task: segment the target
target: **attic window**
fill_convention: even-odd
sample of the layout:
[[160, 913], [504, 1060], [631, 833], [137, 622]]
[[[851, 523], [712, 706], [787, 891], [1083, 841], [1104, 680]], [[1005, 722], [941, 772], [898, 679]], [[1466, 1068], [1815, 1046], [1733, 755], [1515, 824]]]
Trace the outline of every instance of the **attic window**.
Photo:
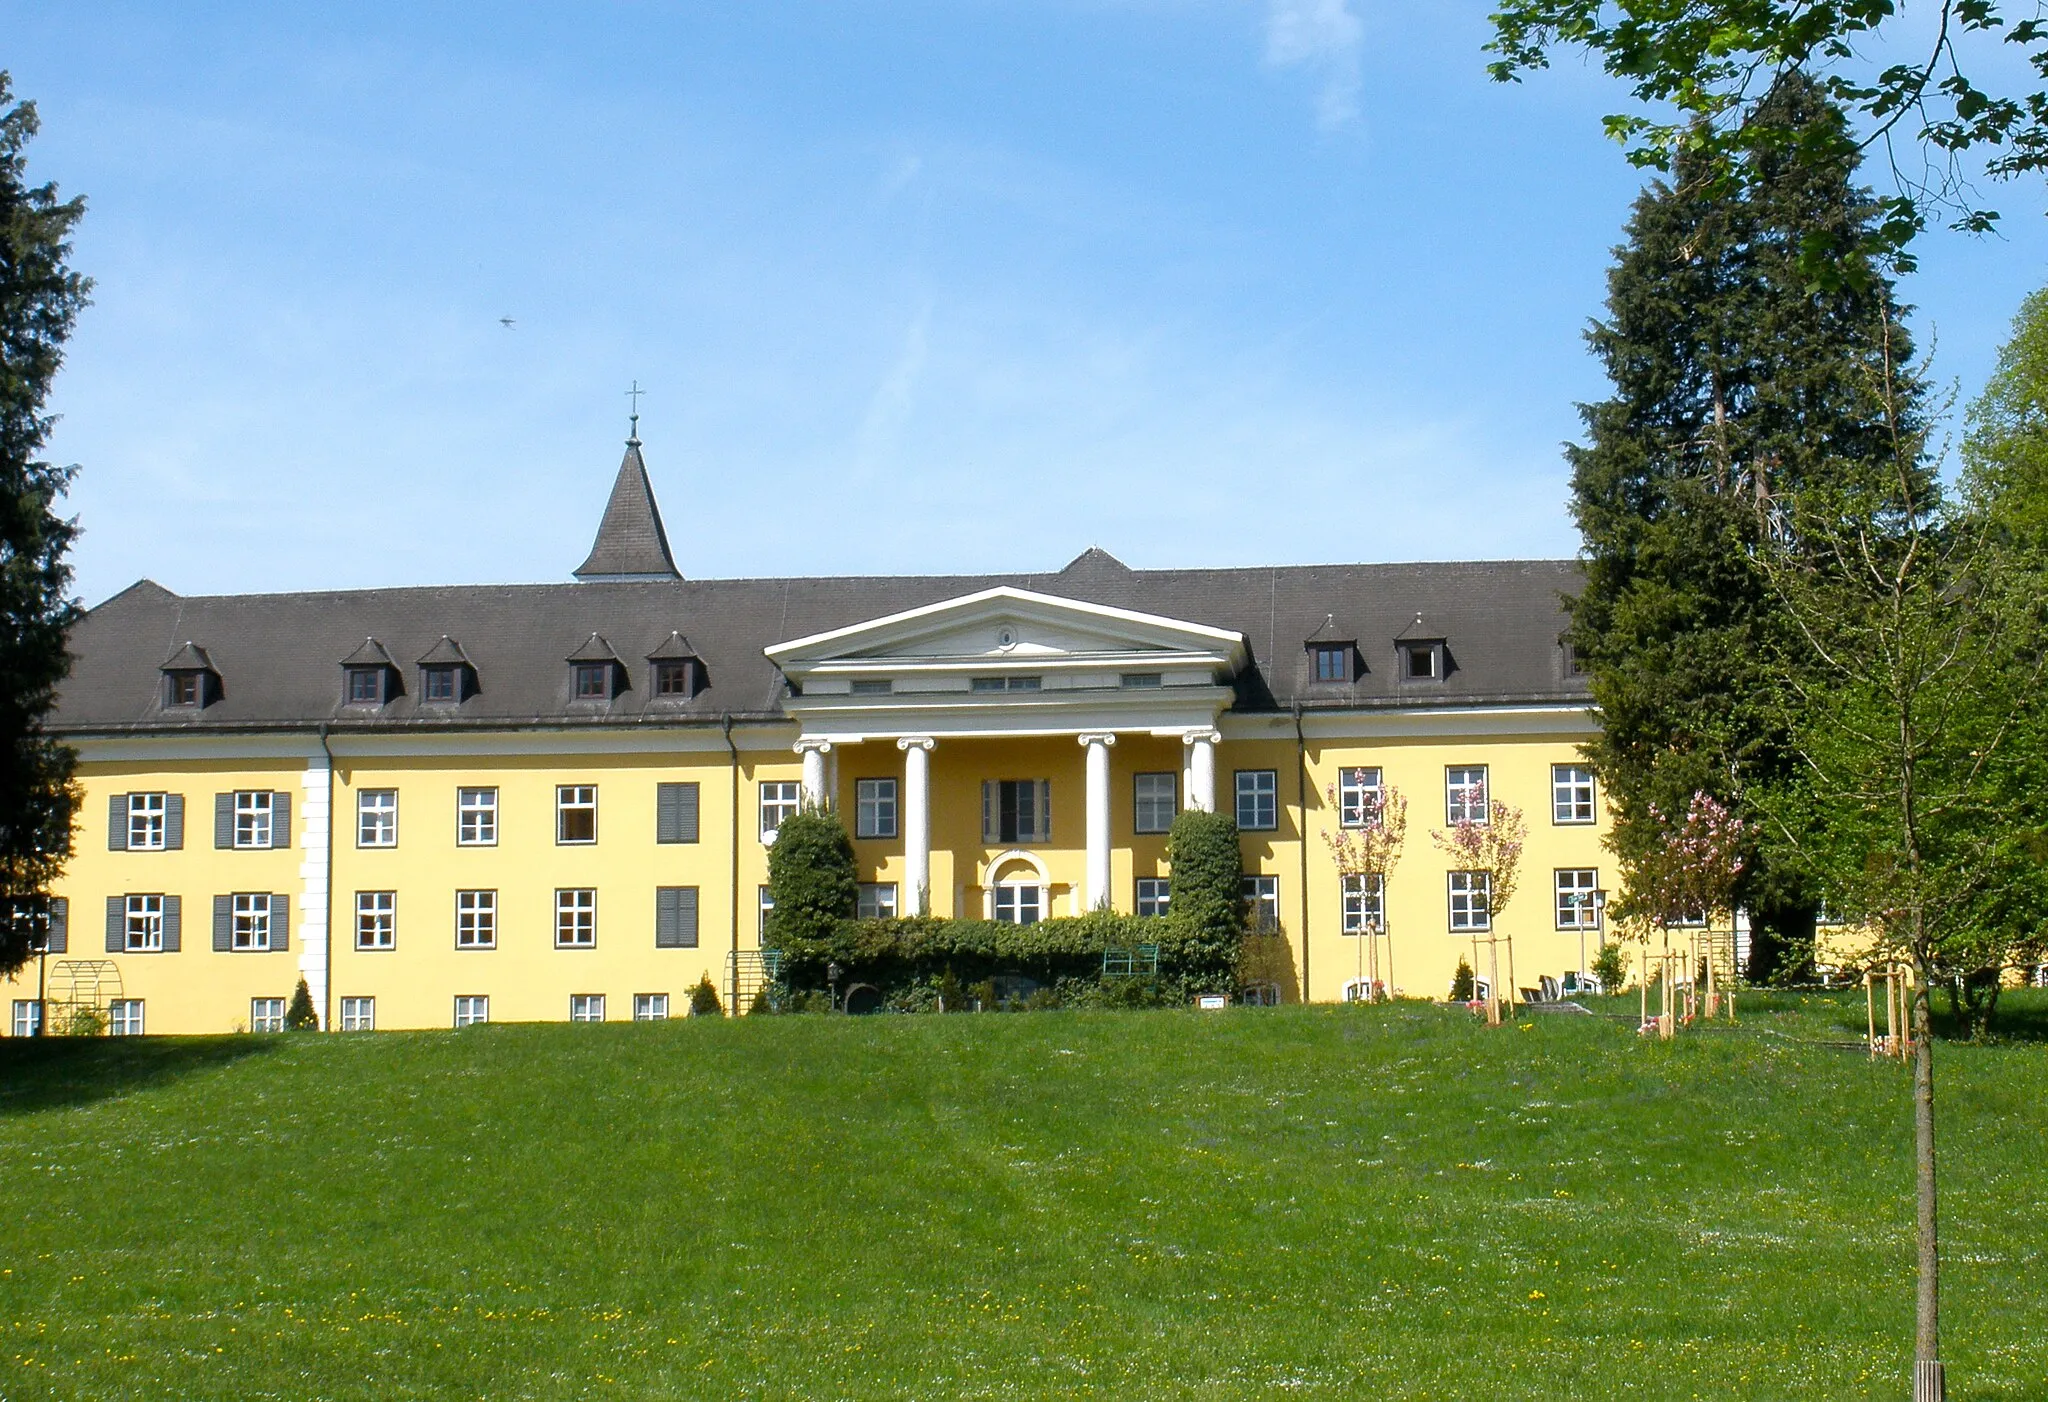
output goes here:
[[694, 694], [693, 661], [686, 659], [657, 661], [654, 665], [654, 693], [657, 697], [686, 699]]
[[1011, 676], [1007, 677], [976, 677], [971, 680], [971, 690], [979, 693], [1008, 692], [1034, 692], [1041, 689], [1041, 678], [1034, 676]]
[[424, 667], [422, 674], [422, 699], [428, 702], [451, 703], [460, 700], [460, 680], [457, 668], [451, 665]]
[[1588, 669], [1585, 660], [1578, 650], [1568, 641], [1561, 641], [1560, 645], [1562, 649], [1566, 675], [1575, 677], [1587, 675]]
[[580, 700], [608, 700], [612, 699], [613, 669], [612, 663], [576, 663], [575, 672], [575, 699]]
[[1321, 683], [1345, 683], [1352, 680], [1352, 665], [1356, 645], [1352, 642], [1327, 643], [1319, 642], [1308, 645], [1314, 665], [1314, 681]]
[[891, 695], [893, 690], [893, 683], [890, 678], [880, 679], [855, 679], [851, 681], [850, 689], [851, 695], [874, 696]]
[[1409, 643], [1402, 646], [1404, 676], [1411, 680], [1432, 680], [1440, 678], [1442, 670], [1440, 663], [1440, 645], [1435, 643]]
[[1146, 673], [1125, 673], [1120, 676], [1121, 685], [1125, 688], [1141, 689], [1156, 688], [1163, 686], [1163, 674], [1155, 672]]
[[382, 705], [386, 698], [386, 668], [379, 666], [353, 666], [345, 669], [345, 698], [348, 705]]
[[194, 670], [167, 673], [165, 681], [165, 705], [169, 707], [196, 708], [202, 706], [204, 693], [204, 673]]

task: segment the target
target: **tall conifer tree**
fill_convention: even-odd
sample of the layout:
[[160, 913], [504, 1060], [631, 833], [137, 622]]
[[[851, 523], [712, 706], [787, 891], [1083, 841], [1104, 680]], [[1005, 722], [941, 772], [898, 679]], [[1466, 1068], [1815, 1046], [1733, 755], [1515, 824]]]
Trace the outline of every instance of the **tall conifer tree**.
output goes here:
[[[1571, 604], [1571, 641], [1587, 668], [1604, 724], [1589, 752], [1604, 779], [1624, 865], [1652, 855], [1701, 790], [1746, 817], [1755, 785], [1785, 781], [1792, 769], [1783, 668], [1799, 661], [1754, 555], [1774, 496], [1832, 476], [1882, 472], [1895, 460], [1881, 392], [1885, 370], [1911, 361], [1890, 281], [1872, 270], [1816, 289], [1800, 261], [1812, 246], [1854, 247], [1878, 212], [1870, 193], [1855, 184], [1852, 157], [1821, 166], [1780, 151], [1753, 151], [1759, 178], [1738, 193], [1700, 194], [1681, 166], [1671, 186], [1656, 182], [1639, 198], [1610, 276], [1607, 316], [1588, 336], [1615, 389], [1611, 398], [1581, 407], [1588, 441], [1569, 447], [1575, 517], [1582, 533], [1586, 586]], [[1755, 917], [1751, 973], [1774, 973], [1787, 943], [1811, 936], [1814, 901], [1796, 863], [1762, 832], [1738, 896]], [[1774, 100], [1794, 126], [1839, 126], [1843, 116], [1811, 83], [1793, 79]], [[1908, 377], [1908, 417], [1920, 417], [1924, 386]]]
[[68, 668], [66, 634], [76, 615], [66, 555], [76, 527], [53, 512], [71, 472], [39, 459], [53, 421], [43, 408], [75, 318], [88, 300], [89, 282], [66, 266], [71, 231], [84, 212], [82, 199], [59, 200], [53, 184], [28, 185], [25, 149], [39, 127], [33, 103], [13, 104], [8, 74], [0, 70], [0, 915], [0, 972], [18, 969], [32, 952], [46, 895], [70, 851], [77, 798], [72, 779], [75, 756], [41, 729]]

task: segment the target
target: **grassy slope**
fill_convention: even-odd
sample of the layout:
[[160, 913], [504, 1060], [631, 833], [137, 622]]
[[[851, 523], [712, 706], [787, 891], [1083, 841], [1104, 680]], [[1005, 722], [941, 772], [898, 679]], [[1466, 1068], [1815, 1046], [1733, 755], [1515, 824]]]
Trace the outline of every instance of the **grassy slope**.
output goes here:
[[[1831, 1035], [1795, 1013], [1656, 1046], [1600, 1020], [1555, 1018], [1492, 1032], [1434, 1009], [766, 1020], [315, 1038], [73, 1043], [0, 1049], [0, 1296], [11, 1337], [0, 1361], [0, 1396], [238, 1398], [1240, 1395], [1901, 1397], [1910, 1324], [1909, 1104], [1902, 1070], [1772, 1033]], [[2048, 1048], [1943, 1048], [1949, 1365], [1962, 1399], [2044, 1395]]]

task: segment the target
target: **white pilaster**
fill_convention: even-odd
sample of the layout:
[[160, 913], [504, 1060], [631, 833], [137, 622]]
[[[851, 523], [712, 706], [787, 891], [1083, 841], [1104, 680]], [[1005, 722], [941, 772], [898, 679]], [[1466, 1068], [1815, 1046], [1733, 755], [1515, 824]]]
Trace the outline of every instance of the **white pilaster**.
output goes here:
[[1188, 751], [1186, 808], [1206, 812], [1215, 812], [1216, 795], [1215, 747], [1221, 740], [1220, 734], [1213, 729], [1186, 732], [1183, 739]]
[[1077, 738], [1086, 751], [1086, 909], [1093, 910], [1111, 903], [1112, 870], [1110, 749], [1117, 743], [1114, 733], [1084, 733]]
[[930, 857], [929, 786], [929, 755], [935, 743], [930, 737], [903, 737], [895, 742], [905, 755], [905, 777], [902, 808], [907, 889], [902, 907], [916, 915], [929, 914]]
[[331, 883], [333, 777], [331, 763], [324, 753], [309, 759], [301, 780], [302, 854], [297, 921], [298, 967], [307, 984], [321, 1030], [328, 1030], [329, 911]]
[[833, 748], [831, 742], [817, 739], [799, 739], [794, 747], [802, 758], [802, 791], [806, 807], [823, 807], [829, 798], [827, 780], [827, 757]]

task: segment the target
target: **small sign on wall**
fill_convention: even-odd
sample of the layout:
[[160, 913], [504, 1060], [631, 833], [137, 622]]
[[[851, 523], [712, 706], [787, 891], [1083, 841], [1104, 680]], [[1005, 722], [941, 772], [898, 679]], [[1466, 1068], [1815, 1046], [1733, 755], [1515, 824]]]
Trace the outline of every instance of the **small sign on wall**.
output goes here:
[[1229, 995], [1214, 993], [1196, 995], [1196, 1005], [1200, 1010], [1209, 1011], [1228, 1009], [1229, 1004]]

